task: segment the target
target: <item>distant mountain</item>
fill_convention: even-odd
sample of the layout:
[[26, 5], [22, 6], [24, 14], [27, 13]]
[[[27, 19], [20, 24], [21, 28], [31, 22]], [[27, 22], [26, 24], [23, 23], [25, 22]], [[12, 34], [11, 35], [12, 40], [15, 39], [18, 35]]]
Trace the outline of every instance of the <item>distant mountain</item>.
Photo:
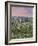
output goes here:
[[32, 21], [32, 16], [28, 17], [20, 16], [11, 16], [11, 22], [15, 22], [16, 20], [20, 21], [21, 19], [21, 22], [25, 22]]

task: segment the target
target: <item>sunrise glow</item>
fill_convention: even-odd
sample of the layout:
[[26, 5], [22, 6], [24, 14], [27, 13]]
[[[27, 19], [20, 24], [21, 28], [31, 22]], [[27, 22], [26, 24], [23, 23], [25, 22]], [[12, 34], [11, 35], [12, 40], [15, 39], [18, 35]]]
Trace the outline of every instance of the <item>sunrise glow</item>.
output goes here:
[[12, 13], [11, 11], [12, 16], [32, 16], [32, 8], [28, 7], [12, 7], [11, 9]]

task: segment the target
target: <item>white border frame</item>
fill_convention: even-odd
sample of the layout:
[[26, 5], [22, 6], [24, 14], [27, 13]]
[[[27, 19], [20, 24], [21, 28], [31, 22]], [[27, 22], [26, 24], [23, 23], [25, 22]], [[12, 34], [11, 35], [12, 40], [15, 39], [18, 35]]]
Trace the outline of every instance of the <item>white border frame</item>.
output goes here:
[[[19, 39], [19, 42], [18, 39], [14, 39], [10, 41], [9, 42], [10, 38], [9, 36], [10, 34], [10, 4], [15, 5], [15, 4], [18, 5], [16, 4], [20, 5], [24, 5], [28, 6], [28, 4], [24, 4], [16, 3], [8, 3], [8, 43], [16, 43], [23, 42], [27, 42], [31, 41], [29, 42], [36, 41], [36, 5], [32, 4], [29, 4], [29, 6], [34, 6], [33, 13], [33, 38], [29, 39], [28, 38], [26, 39]], [[20, 42], [20, 40], [21, 40], [21, 41]]]

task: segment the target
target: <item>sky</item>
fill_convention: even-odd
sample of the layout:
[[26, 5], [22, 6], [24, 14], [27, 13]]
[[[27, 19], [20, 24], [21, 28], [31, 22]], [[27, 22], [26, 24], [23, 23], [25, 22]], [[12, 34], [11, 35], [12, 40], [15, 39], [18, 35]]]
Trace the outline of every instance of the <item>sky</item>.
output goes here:
[[33, 13], [33, 8], [31, 7], [11, 7], [11, 15], [14, 16], [32, 16], [33, 15], [32, 11]]

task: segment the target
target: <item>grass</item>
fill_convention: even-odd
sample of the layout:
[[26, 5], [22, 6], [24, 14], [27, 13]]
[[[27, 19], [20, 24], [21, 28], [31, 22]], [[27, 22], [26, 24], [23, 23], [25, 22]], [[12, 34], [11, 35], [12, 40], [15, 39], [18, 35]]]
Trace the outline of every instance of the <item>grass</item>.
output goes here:
[[33, 36], [33, 32], [32, 23], [30, 22], [23, 23], [19, 23], [15, 22], [17, 23], [11, 23], [11, 38], [14, 39], [25, 38], [31, 38]]

